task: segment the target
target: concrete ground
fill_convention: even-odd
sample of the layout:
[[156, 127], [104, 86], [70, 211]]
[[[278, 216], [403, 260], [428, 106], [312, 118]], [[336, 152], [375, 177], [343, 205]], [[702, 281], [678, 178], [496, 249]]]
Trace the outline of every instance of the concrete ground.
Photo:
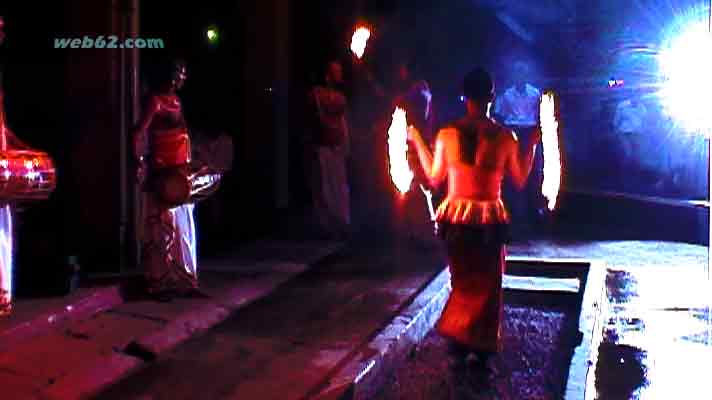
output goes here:
[[132, 371], [139, 370], [158, 355], [223, 321], [233, 312], [267, 295], [286, 282], [339, 250], [342, 246], [338, 243], [305, 241], [271, 241], [257, 243], [240, 249], [234, 255], [215, 260], [202, 260], [200, 273], [201, 289], [208, 297], [178, 299], [168, 302], [157, 302], [144, 299], [128, 284], [85, 289], [65, 298], [42, 300], [18, 301], [16, 311], [11, 317], [2, 320], [0, 327], [0, 383], [3, 399], [73, 399], [91, 396]]
[[121, 382], [97, 397], [103, 399], [215, 399], [222, 398], [245, 399], [306, 399], [391, 320], [446, 265], [441, 252], [400, 246], [389, 243], [370, 243], [366, 246], [352, 246], [332, 261], [301, 275], [272, 295], [234, 314], [224, 323], [204, 335], [198, 336], [160, 358], [156, 363]]
[[[113, 286], [77, 294], [74, 303], [20, 305], [17, 315], [0, 323], [0, 384], [8, 399], [41, 398], [71, 399], [89, 395], [102, 399], [222, 398], [299, 399], [314, 395], [335, 376], [410, 303], [445, 265], [443, 253], [415, 246], [373, 242], [356, 244], [321, 262], [316, 262], [336, 249], [322, 243], [267, 242], [228, 258], [204, 262], [203, 280], [211, 298], [180, 300], [165, 304], [126, 300]], [[599, 367], [589, 394], [603, 398], [669, 398], [683, 387], [689, 394], [680, 398], [698, 398], [711, 360], [707, 320], [709, 295], [706, 270], [707, 247], [676, 243], [628, 241], [581, 241], [540, 240], [516, 243], [509, 247], [510, 256], [604, 259], [608, 266], [608, 310]], [[49, 332], [31, 328], [43, 320], [52, 328]]]
[[[224, 324], [172, 351], [145, 370], [124, 380], [98, 397], [104, 399], [222, 398], [299, 399], [312, 397], [331, 398], [317, 390], [329, 382], [393, 318], [437, 271], [443, 260], [430, 257], [431, 251], [400, 250], [384, 245], [366, 252], [362, 248], [345, 253], [343, 257], [301, 276], [274, 295], [235, 314]], [[605, 398], [629, 398], [605, 396], [623, 384], [608, 380], [603, 371], [615, 370], [622, 357], [613, 362], [605, 347], [611, 344], [617, 348], [632, 343], [645, 351], [645, 357], [639, 357], [645, 367], [647, 383], [627, 383], [627, 387], [635, 387], [641, 398], [654, 398], [685, 381], [689, 390], [703, 389], [696, 374], [707, 369], [681, 368], [683, 362], [693, 365], [709, 363], [708, 348], [699, 337], [707, 329], [696, 310], [705, 307], [706, 248], [692, 245], [656, 242], [566, 242], [546, 240], [517, 243], [510, 247], [510, 255], [561, 258], [592, 258], [605, 260], [609, 269], [609, 297], [613, 293], [615, 270], [622, 270], [641, 277], [636, 287], [629, 287], [629, 301], [621, 307], [608, 307], [606, 321], [638, 321], [648, 328], [638, 328], [637, 342], [630, 333], [604, 341], [601, 360], [597, 376], [588, 377], [598, 384], [589, 386], [588, 395], [595, 397], [596, 389]], [[418, 382], [433, 382], [433, 377], [423, 376]], [[668, 376], [662, 372], [674, 367], [676, 374]], [[340, 392], [339, 398], [350, 398], [348, 393]], [[634, 374], [623, 378], [629, 381], [637, 378]], [[622, 323], [612, 322], [606, 331]], [[433, 374], [441, 373], [438, 368], [430, 368]], [[471, 390], [465, 398], [476, 398]]]

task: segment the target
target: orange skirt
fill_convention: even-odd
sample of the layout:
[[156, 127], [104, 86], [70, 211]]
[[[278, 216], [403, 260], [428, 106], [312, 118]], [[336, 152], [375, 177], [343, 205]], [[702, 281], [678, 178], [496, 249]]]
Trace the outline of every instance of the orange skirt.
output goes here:
[[501, 351], [501, 324], [503, 316], [503, 300], [502, 279], [505, 268], [505, 237], [509, 220], [509, 215], [501, 200], [486, 202], [463, 199], [453, 199], [447, 198], [439, 207], [436, 214], [437, 221], [444, 226], [443, 236], [446, 242], [451, 279], [452, 291], [437, 326], [439, 333], [474, 351], [497, 352]]
[[448, 244], [448, 254], [452, 291], [444, 310], [437, 324], [437, 330], [440, 334], [453, 340], [473, 351], [497, 352], [501, 351], [501, 325], [503, 317], [503, 301], [502, 278], [505, 267], [506, 250], [504, 245], [488, 246], [455, 246]]

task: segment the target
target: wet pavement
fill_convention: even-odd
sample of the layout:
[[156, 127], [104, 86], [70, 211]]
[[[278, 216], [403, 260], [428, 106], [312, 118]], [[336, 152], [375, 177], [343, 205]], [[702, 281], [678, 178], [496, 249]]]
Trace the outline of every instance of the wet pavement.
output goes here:
[[710, 334], [708, 297], [710, 292], [704, 275], [697, 275], [678, 266], [675, 271], [665, 269], [644, 271], [609, 271], [607, 282], [610, 303], [596, 373], [596, 389], [601, 399], [708, 398], [709, 394], [704, 384], [712, 368], [712, 346]]
[[595, 378], [595, 390], [591, 390], [590, 399], [697, 399], [710, 398], [707, 382], [712, 365], [712, 347], [710, 343], [709, 304], [712, 299], [712, 288], [707, 278], [707, 247], [680, 243], [649, 241], [577, 241], [544, 240], [520, 243], [510, 248], [510, 252], [525, 256], [574, 258], [591, 258], [605, 261], [609, 268], [606, 281], [609, 304], [604, 319], [606, 323], [601, 334], [602, 340]]
[[640, 390], [650, 384], [647, 377], [648, 372], [646, 364], [647, 353], [637, 347], [618, 344], [612, 341], [604, 341], [599, 348], [599, 352], [595, 385], [599, 399], [624, 399], [639, 398]]
[[[696, 399], [709, 398], [707, 386], [708, 373], [712, 368], [712, 349], [710, 345], [709, 302], [712, 295], [706, 274], [707, 252], [706, 247], [676, 243], [650, 242], [584, 242], [547, 240], [519, 243], [510, 247], [510, 253], [519, 256], [572, 259], [600, 259], [607, 263], [606, 292], [609, 303], [604, 310], [604, 329], [596, 333], [601, 340], [595, 372], [590, 379], [586, 399]], [[557, 352], [567, 353], [566, 346], [549, 347], [556, 338], [566, 337], [561, 314], [538, 310], [534, 301], [522, 309], [508, 305], [505, 309], [505, 351], [493, 363], [497, 373], [488, 375], [480, 371], [458, 367], [448, 353], [446, 341], [432, 332], [392, 378], [380, 399], [554, 399], [563, 398], [557, 389], [566, 378], [558, 380], [544, 379], [541, 372], [548, 367], [555, 377], [557, 369], [568, 368], [565, 358], [557, 357]], [[533, 332], [533, 340], [528, 340], [527, 331]]]

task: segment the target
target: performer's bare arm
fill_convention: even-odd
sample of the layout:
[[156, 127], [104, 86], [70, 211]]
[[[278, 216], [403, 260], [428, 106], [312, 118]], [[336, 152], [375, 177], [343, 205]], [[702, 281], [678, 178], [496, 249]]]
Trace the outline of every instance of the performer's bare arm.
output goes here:
[[148, 151], [147, 146], [148, 143], [147, 138], [147, 131], [155, 115], [158, 111], [160, 107], [159, 101], [152, 97], [148, 102], [137, 125], [134, 130], [133, 135], [134, 153], [137, 159], [141, 160]]
[[0, 129], [4, 129], [6, 122], [5, 118], [4, 99], [4, 94], [2, 88], [0, 88]]
[[447, 175], [446, 147], [450, 136], [447, 129], [441, 130], [438, 134], [436, 140], [434, 157], [419, 132], [414, 126], [408, 127], [408, 136], [410, 141], [415, 145], [421, 165], [430, 183], [433, 187], [437, 187], [444, 180]]
[[344, 135], [343, 149], [344, 155], [348, 157], [351, 151], [351, 133], [349, 129], [349, 120], [348, 115], [346, 112], [342, 120]]
[[540, 128], [536, 128], [535, 132], [533, 133], [527, 146], [523, 154], [519, 151], [519, 143], [515, 133], [511, 131], [511, 138], [508, 142], [507, 149], [507, 169], [516, 187], [521, 190], [525, 185], [533, 166], [534, 157], [538, 143], [541, 138], [541, 132]]
[[316, 115], [318, 119], [320, 124], [325, 124], [325, 117], [322, 108], [320, 96], [322, 95], [322, 89], [318, 87], [314, 87], [310, 92], [308, 101], [311, 109]]
[[147, 131], [154, 117], [160, 108], [160, 104], [156, 98], [152, 97], [146, 106], [140, 120], [133, 133], [134, 154], [138, 162], [137, 177], [139, 183], [143, 183], [146, 177], [146, 163], [144, 158], [148, 151], [148, 144]]

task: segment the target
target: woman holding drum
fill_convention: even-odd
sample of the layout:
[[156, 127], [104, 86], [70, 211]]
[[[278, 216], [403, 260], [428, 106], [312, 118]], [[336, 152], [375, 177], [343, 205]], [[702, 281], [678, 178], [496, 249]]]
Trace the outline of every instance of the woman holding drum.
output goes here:
[[[9, 205], [3, 201], [0, 205], [0, 235], [8, 237], [8, 240], [0, 241], [0, 316], [7, 315], [11, 312], [12, 270], [12, 230], [11, 226], [12, 216]], [[6, 128], [4, 110], [4, 99], [2, 83], [2, 66], [0, 63], [0, 139], [4, 140]], [[4, 39], [4, 19], [0, 15], [0, 46]]]
[[138, 177], [144, 192], [144, 221], [141, 259], [148, 285], [148, 292], [158, 300], [167, 301], [175, 295], [189, 295], [198, 294], [198, 284], [196, 250], [196, 233], [193, 213], [194, 205], [191, 200], [191, 169], [191, 143], [180, 100], [175, 92], [183, 87], [187, 76], [185, 63], [175, 60], [163, 77], [164, 81], [157, 92], [151, 95], [138, 126], [134, 133], [134, 150], [139, 164]]
[[[5, 316], [11, 314], [13, 297], [14, 237], [13, 227], [14, 223], [14, 206], [19, 202], [25, 203], [47, 199], [56, 187], [56, 174], [53, 160], [47, 153], [32, 149], [17, 138], [7, 125], [4, 106], [4, 96], [2, 84], [2, 72], [0, 69], [0, 316]], [[0, 45], [4, 38], [4, 19], [0, 15]]]

